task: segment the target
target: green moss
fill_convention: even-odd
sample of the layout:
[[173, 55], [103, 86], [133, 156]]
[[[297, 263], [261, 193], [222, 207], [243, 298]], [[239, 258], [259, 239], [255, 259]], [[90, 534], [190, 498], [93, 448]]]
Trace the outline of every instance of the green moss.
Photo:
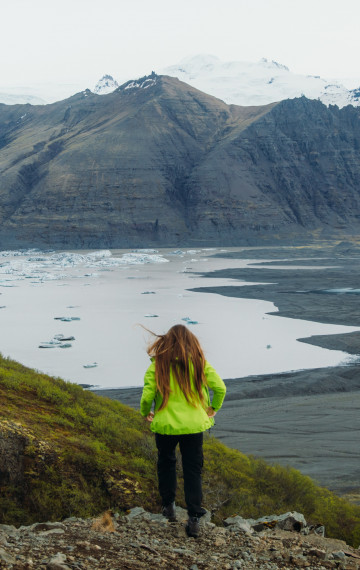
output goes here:
[[[118, 402], [100, 397], [73, 384], [36, 372], [0, 355], [0, 431], [26, 441], [21, 477], [14, 484], [0, 466], [0, 524], [24, 524], [44, 520], [57, 520], [70, 516], [93, 516], [108, 508], [122, 510], [138, 505], [150, 510], [159, 510], [156, 474], [156, 450], [153, 436], [138, 412]], [[207, 436], [204, 443], [205, 464], [203, 477], [204, 505], [213, 512], [215, 521], [221, 522], [224, 517], [235, 514], [253, 518], [295, 510], [303, 513], [309, 522], [326, 524], [327, 535], [343, 539], [356, 547], [360, 540], [360, 507], [349, 503], [327, 490], [316, 485], [313, 481], [296, 470], [266, 463], [229, 448], [213, 437]], [[179, 484], [178, 502], [184, 506], [183, 490]], [[180, 464], [177, 473], [182, 477]]]

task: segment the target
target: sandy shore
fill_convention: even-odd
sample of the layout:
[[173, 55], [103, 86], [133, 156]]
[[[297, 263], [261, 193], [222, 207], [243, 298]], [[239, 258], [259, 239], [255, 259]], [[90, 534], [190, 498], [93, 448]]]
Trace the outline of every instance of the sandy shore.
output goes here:
[[[213, 433], [227, 444], [244, 452], [277, 463], [294, 467], [309, 475], [319, 483], [341, 494], [360, 493], [360, 360], [349, 365], [226, 380], [228, 391], [224, 406], [218, 415]], [[196, 292], [215, 293], [231, 297], [259, 299], [273, 302], [280, 309], [275, 315], [326, 323], [355, 326], [360, 326], [359, 284], [360, 252], [358, 248], [344, 244], [337, 247], [256, 249], [251, 252], [251, 257], [278, 261], [240, 269], [225, 269], [206, 274], [206, 278], [219, 277], [234, 280], [234, 285], [196, 288]], [[302, 341], [326, 348], [343, 350], [354, 355], [360, 355], [360, 332], [350, 334], [310, 337]], [[103, 395], [117, 399], [137, 408], [140, 400], [141, 388], [99, 391]], [[250, 258], [249, 251], [240, 250], [229, 254], [217, 254], [223, 258], [236, 259]], [[237, 286], [235, 280], [267, 283], [267, 285]], [[349, 289], [339, 293], [331, 291]]]

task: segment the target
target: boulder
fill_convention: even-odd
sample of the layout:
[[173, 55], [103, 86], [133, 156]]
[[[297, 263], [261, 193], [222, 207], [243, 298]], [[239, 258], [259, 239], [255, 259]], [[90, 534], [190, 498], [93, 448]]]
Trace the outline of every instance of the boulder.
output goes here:
[[[267, 516], [260, 518], [254, 521], [251, 521], [251, 525], [254, 530], [258, 532], [265, 529], [274, 528], [278, 528], [284, 530], [300, 532], [307, 527], [307, 523], [303, 515], [294, 511], [295, 512], [288, 512], [279, 516], [275, 515]], [[250, 518], [248, 522], [250, 522]]]
[[254, 532], [248, 520], [245, 519], [238, 515], [237, 516], [229, 517], [223, 521], [225, 526], [230, 528], [230, 530], [237, 531], [241, 532], [240, 531], [251, 534]]

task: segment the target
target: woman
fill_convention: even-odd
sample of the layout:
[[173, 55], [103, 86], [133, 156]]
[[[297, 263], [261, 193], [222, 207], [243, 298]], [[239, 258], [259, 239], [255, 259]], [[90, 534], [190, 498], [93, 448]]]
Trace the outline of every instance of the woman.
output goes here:
[[[145, 374], [140, 409], [142, 415], [151, 425], [151, 429], [155, 434], [158, 453], [158, 472], [159, 490], [162, 501], [162, 511], [169, 521], [175, 521], [176, 465], [175, 448], [179, 442], [183, 468], [185, 498], [189, 517], [186, 527], [187, 535], [197, 537], [199, 534], [199, 519], [206, 511], [201, 506], [202, 496], [201, 475], [203, 463], [203, 432], [214, 424], [214, 416], [223, 403], [226, 391], [225, 384], [213, 368], [206, 362], [203, 351], [197, 338], [185, 325], [174, 325], [165, 335], [156, 335], [156, 339], [147, 350], [152, 362]], [[210, 404], [209, 387], [213, 392], [213, 398]], [[155, 411], [151, 412], [152, 404], [155, 399]]]

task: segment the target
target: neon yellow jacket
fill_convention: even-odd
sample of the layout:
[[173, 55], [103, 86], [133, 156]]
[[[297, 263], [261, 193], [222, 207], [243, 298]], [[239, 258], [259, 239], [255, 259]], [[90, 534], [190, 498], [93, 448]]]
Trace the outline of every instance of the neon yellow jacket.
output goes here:
[[[140, 411], [142, 416], [146, 417], [151, 410], [153, 401], [155, 400], [155, 414], [151, 426], [151, 431], [161, 434], [172, 435], [198, 433], [207, 430], [214, 424], [214, 420], [207, 415], [206, 408], [212, 406], [217, 412], [222, 405], [226, 391], [226, 387], [223, 381], [211, 365], [206, 362], [204, 371], [208, 386], [203, 386], [203, 390], [205, 398], [205, 410], [200, 402], [195, 406], [188, 403], [183, 393], [177, 383], [171, 370], [170, 375], [170, 393], [167, 405], [162, 410], [158, 411], [162, 401], [162, 397], [157, 390], [155, 376], [155, 362], [153, 361], [145, 373], [143, 390], [140, 405]], [[209, 387], [213, 392], [213, 398], [210, 404]]]

